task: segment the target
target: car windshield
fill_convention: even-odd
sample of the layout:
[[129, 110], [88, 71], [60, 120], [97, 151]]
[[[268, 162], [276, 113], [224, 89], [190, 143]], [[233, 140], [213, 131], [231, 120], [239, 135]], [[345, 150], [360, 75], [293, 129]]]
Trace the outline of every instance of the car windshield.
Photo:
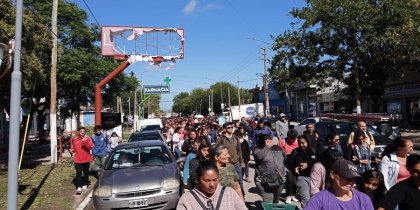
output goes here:
[[162, 165], [172, 163], [173, 161], [166, 147], [159, 145], [155, 145], [153, 146], [145, 146], [128, 148], [124, 148], [116, 150], [112, 153], [106, 165], [106, 170], [139, 167], [157, 165]]
[[162, 140], [161, 136], [157, 133], [141, 133], [139, 134], [133, 135], [129, 138], [129, 142], [141, 141], [148, 140]]
[[149, 125], [145, 126], [142, 130], [144, 131], [149, 130], [160, 130], [160, 126], [158, 125]]

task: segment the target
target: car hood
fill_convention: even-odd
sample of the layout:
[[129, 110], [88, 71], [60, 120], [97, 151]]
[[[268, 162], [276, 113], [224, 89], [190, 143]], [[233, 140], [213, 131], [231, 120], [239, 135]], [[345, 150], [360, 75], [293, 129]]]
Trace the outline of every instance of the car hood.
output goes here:
[[164, 180], [169, 178], [173, 178], [180, 179], [178, 169], [176, 163], [172, 163], [170, 164], [166, 164], [162, 166], [144, 166], [140, 167], [119, 169], [109, 170], [104, 170], [101, 175], [99, 182], [99, 186], [110, 186], [112, 190], [112, 193], [128, 192], [135, 191], [152, 189], [161, 188]]

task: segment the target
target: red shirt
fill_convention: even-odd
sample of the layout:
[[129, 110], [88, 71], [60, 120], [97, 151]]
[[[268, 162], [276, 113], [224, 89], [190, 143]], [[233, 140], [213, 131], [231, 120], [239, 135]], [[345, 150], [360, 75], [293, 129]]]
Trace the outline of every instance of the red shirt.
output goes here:
[[278, 143], [278, 146], [284, 151], [286, 155], [289, 155], [293, 150], [294, 149], [298, 147], [298, 142], [296, 138], [294, 141], [290, 142], [291, 141], [287, 138], [286, 137], [285, 141], [280, 140]]
[[83, 139], [79, 136], [77, 137], [75, 137], [71, 142], [71, 148], [73, 152], [73, 159], [74, 163], [82, 163], [91, 162], [92, 160], [92, 156], [90, 152], [90, 151], [93, 147], [93, 143], [90, 137], [86, 136], [83, 138], [86, 140], [81, 140]]

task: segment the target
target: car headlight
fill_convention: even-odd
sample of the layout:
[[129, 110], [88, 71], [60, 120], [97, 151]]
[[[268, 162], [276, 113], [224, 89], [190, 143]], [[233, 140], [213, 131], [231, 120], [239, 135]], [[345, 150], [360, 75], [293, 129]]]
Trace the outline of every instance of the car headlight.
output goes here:
[[94, 191], [94, 196], [99, 197], [111, 197], [112, 193], [111, 188], [110, 186], [102, 186], [98, 188]]
[[163, 190], [170, 190], [179, 188], [180, 184], [180, 181], [174, 178], [172, 178], [164, 180], [163, 185]]

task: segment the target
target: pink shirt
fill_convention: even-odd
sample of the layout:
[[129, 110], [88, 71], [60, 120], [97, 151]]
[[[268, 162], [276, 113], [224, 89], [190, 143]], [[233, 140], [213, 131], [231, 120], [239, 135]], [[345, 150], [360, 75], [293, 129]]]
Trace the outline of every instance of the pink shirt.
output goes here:
[[407, 168], [406, 169], [406, 165], [404, 165], [400, 164], [399, 170], [398, 172], [397, 183], [406, 179], [410, 177], [410, 174]]
[[291, 154], [292, 150], [298, 147], [298, 144], [297, 139], [292, 142], [291, 143], [287, 137], [285, 140], [286, 141], [279, 141], [278, 145], [285, 153], [287, 155]]

